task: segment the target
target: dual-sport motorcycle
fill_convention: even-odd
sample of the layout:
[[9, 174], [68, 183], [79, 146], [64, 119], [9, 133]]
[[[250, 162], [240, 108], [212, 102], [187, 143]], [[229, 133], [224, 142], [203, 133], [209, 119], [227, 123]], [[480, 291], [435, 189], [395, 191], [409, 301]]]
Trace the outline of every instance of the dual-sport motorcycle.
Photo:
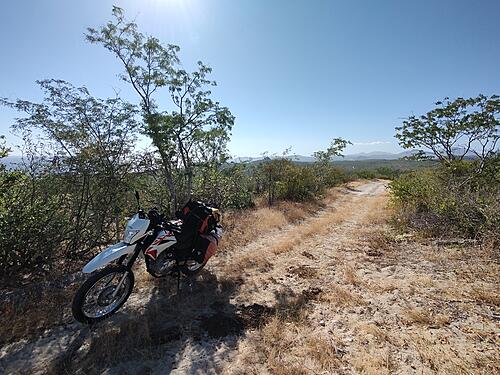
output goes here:
[[147, 271], [154, 277], [175, 276], [178, 289], [181, 274], [192, 276], [201, 271], [215, 251], [222, 234], [220, 223], [220, 215], [217, 209], [212, 208], [200, 202], [192, 201], [188, 202], [181, 211], [176, 212], [177, 220], [168, 220], [153, 207], [147, 214], [140, 207], [138, 192], [135, 192], [139, 211], [128, 221], [122, 241], [111, 246], [100, 253], [84, 266], [83, 273], [92, 274], [80, 287], [73, 298], [72, 311], [74, 318], [79, 322], [91, 324], [105, 319], [114, 313], [126, 302], [132, 291], [134, 284], [134, 275], [131, 268], [141, 254], [143, 254]]

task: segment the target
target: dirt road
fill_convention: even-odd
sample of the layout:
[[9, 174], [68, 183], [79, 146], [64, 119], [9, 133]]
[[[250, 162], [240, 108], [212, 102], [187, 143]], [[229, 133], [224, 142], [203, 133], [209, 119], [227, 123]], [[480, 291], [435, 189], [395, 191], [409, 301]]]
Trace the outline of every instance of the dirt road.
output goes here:
[[74, 323], [68, 314], [65, 324], [51, 328], [34, 340], [23, 340], [4, 346], [0, 352], [0, 373], [115, 374], [198, 374], [213, 373], [242, 374], [398, 374], [465, 373], [489, 374], [500, 372], [499, 330], [498, 263], [481, 249], [457, 246], [447, 247], [395, 234], [388, 224], [387, 193], [384, 181], [370, 181], [337, 189], [326, 199], [323, 210], [297, 224], [287, 224], [258, 236], [244, 247], [219, 254], [197, 279], [184, 279], [182, 292], [177, 296], [171, 282], [152, 279], [143, 273], [137, 277], [135, 291], [124, 309], [114, 317], [91, 329]]

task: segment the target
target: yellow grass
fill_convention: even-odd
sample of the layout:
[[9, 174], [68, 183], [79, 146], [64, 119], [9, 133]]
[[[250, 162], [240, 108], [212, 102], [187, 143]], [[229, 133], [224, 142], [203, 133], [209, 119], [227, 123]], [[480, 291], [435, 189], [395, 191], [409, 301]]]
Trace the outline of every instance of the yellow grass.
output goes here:
[[436, 328], [442, 327], [450, 323], [450, 319], [447, 315], [440, 313], [435, 313], [426, 309], [418, 307], [411, 307], [406, 309], [404, 313], [404, 317], [408, 324], [424, 325], [425, 326]]
[[287, 216], [281, 211], [275, 208], [263, 207], [257, 209], [247, 210], [236, 212], [231, 212], [224, 215], [223, 224], [225, 232], [220, 248], [223, 251], [230, 251], [242, 246], [254, 240], [263, 234], [276, 229], [281, 228], [288, 224]]
[[361, 305], [366, 303], [362, 297], [358, 294], [350, 291], [344, 287], [334, 284], [328, 287], [327, 291], [322, 294], [320, 300], [339, 307], [346, 306], [352, 306]]

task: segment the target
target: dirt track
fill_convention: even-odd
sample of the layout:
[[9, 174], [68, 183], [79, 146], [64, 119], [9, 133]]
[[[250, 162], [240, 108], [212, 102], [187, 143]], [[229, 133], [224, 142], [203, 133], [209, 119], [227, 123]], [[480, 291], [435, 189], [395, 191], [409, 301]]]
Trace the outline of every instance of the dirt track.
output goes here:
[[[152, 279], [142, 273], [136, 279], [136, 289], [126, 307], [114, 317], [91, 330], [73, 322], [69, 316], [65, 325], [52, 328], [32, 342], [22, 341], [5, 346], [0, 352], [0, 373], [116, 374], [253, 373], [295, 374], [410, 373], [494, 373], [499, 371], [498, 270], [487, 258], [466, 256], [463, 248], [441, 248], [394, 235], [387, 224], [387, 195], [384, 181], [371, 181], [339, 189], [327, 199], [322, 211], [296, 225], [287, 225], [264, 234], [238, 250], [216, 256], [208, 268], [195, 280], [184, 279], [182, 292], [177, 296], [171, 282]], [[478, 264], [485, 270], [481, 277], [473, 277]]]

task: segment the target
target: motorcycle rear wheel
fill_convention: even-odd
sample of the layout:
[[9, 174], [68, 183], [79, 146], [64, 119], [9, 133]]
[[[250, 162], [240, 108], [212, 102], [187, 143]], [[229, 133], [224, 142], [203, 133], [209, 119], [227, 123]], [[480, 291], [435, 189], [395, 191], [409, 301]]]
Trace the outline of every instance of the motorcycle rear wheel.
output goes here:
[[[81, 323], [92, 324], [104, 320], [116, 312], [126, 301], [132, 292], [134, 284], [134, 275], [128, 268], [122, 265], [114, 265], [105, 268], [95, 273], [88, 278], [77, 291], [73, 299], [72, 306], [72, 312], [75, 319]], [[118, 286], [119, 282], [125, 274], [125, 278], [117, 294], [113, 298], [113, 294]]]

